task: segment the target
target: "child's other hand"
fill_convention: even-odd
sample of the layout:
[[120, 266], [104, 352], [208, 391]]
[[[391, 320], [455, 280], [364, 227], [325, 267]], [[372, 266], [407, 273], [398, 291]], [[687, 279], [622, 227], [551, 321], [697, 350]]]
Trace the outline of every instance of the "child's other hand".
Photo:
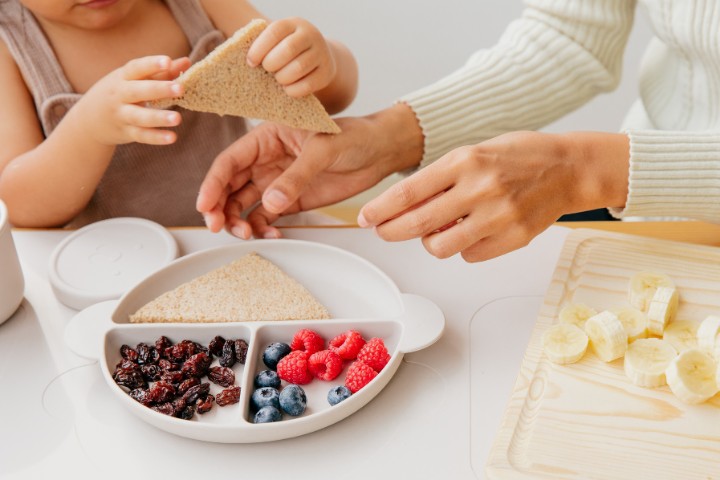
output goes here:
[[336, 75], [336, 62], [329, 45], [318, 29], [303, 18], [288, 18], [271, 22], [252, 44], [248, 52], [247, 59], [249, 65], [254, 67], [260, 65], [266, 70], [274, 75], [279, 84], [284, 87], [287, 94], [294, 97], [299, 97], [314, 93], [328, 86]]
[[83, 133], [92, 136], [99, 144], [116, 145], [134, 142], [157, 145], [171, 144], [176, 140], [176, 133], [166, 128], [177, 126], [181, 121], [180, 113], [174, 111], [149, 108], [144, 104], [151, 101], [182, 96], [182, 86], [172, 81], [191, 64], [187, 58], [173, 60], [166, 56], [150, 56], [132, 60], [101, 79], [86, 93], [74, 108], [85, 128]]

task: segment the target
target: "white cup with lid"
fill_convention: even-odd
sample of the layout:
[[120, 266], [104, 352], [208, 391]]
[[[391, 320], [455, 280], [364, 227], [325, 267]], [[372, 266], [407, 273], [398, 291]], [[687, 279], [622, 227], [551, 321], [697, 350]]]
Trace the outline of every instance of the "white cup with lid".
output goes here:
[[4, 322], [12, 316], [18, 308], [23, 299], [24, 293], [24, 278], [13, 239], [6, 206], [0, 199], [0, 323]]

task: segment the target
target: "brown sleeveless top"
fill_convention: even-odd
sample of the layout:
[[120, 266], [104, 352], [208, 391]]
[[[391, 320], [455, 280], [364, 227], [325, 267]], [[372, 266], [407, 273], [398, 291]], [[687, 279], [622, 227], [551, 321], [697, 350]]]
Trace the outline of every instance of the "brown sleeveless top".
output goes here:
[[[67, 224], [67, 228], [75, 228], [106, 218], [131, 216], [149, 219], [166, 226], [204, 225], [201, 215], [195, 209], [197, 192], [206, 172], [217, 154], [247, 131], [244, 119], [179, 109], [182, 115], [182, 123], [176, 128], [177, 140], [173, 145], [157, 146], [134, 143], [118, 146], [107, 170], [85, 210]], [[41, 28], [31, 13], [14, 0], [0, 2], [0, 32], [16, 62], [32, 95], [45, 136], [49, 135], [81, 95], [73, 91]], [[197, 0], [164, 0], [192, 46], [190, 59], [193, 63], [201, 59], [226, 39], [224, 35], [215, 28]]]

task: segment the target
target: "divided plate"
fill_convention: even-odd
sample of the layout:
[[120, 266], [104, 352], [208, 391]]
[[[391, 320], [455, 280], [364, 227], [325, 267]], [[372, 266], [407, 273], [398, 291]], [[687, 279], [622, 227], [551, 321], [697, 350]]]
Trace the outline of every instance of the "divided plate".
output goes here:
[[686, 405], [675, 397], [667, 386], [651, 389], [636, 386], [624, 375], [622, 358], [610, 363], [601, 362], [590, 350], [577, 364], [552, 365], [542, 352], [541, 337], [545, 330], [557, 321], [559, 310], [567, 302], [583, 302], [599, 311], [627, 305], [629, 278], [638, 271], [656, 271], [668, 274], [675, 282], [680, 294], [680, 303], [677, 318], [700, 321], [710, 314], [720, 315], [720, 249], [579, 228], [568, 236], [536, 323], [510, 400], [486, 466], [488, 477], [495, 479], [559, 479], [582, 478], [605, 479], [720, 479], [720, 394], [701, 405]]
[[[117, 302], [103, 302], [80, 312], [69, 324], [65, 333], [69, 347], [80, 355], [99, 358], [103, 376], [118, 400], [135, 415], [158, 428], [181, 436], [207, 441], [234, 443], [264, 442], [299, 436], [328, 426], [350, 415], [366, 404], [384, 388], [400, 365], [403, 355], [429, 346], [442, 335], [445, 317], [436, 305], [423, 297], [401, 293], [391, 279], [375, 266], [358, 256], [338, 248], [306, 241], [282, 240], [254, 240], [202, 251], [180, 258], [140, 282]], [[129, 324], [128, 316], [146, 303], [164, 292], [251, 252], [256, 252], [274, 263], [306, 287], [330, 312], [333, 318], [326, 320], [309, 320], [182, 324], [178, 323]], [[243, 338], [249, 345], [246, 363], [234, 365], [235, 384], [241, 387], [240, 403], [223, 407], [214, 405], [209, 413], [182, 420], [156, 412], [132, 399], [111, 377], [116, 365], [121, 359], [120, 348], [124, 343], [134, 348], [140, 342], [152, 344], [163, 334], [174, 343], [189, 339], [206, 346], [217, 334], [229, 339]], [[316, 379], [304, 386], [308, 401], [306, 412], [300, 417], [283, 416], [283, 421], [254, 425], [249, 405], [255, 374], [267, 368], [262, 361], [262, 352], [272, 342], [289, 342], [300, 328], [312, 328], [327, 341], [350, 329], [356, 329], [366, 338], [379, 337], [383, 339], [391, 356], [389, 363], [370, 383], [346, 400], [334, 406], [328, 405], [327, 394], [332, 387], [343, 383], [347, 365], [340, 376], [330, 383]], [[215, 394], [223, 388], [211, 383], [211, 393]]]

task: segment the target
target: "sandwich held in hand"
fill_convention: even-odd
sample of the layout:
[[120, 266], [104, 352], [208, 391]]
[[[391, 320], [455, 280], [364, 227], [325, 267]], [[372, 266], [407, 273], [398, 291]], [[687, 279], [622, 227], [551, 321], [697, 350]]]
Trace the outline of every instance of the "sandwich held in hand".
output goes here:
[[183, 284], [174, 289], [159, 296], [142, 307], [128, 318], [132, 323], [155, 322], [218, 322], [315, 319], [325, 319], [330, 318], [328, 311], [305, 287], [288, 275], [276, 265], [256, 253], [250, 253], [228, 264]]
[[327, 133], [339, 133], [340, 129], [330, 117], [318, 99], [313, 94], [298, 98], [290, 97], [277, 82], [274, 77], [260, 66], [251, 68], [246, 61], [246, 55], [252, 43], [267, 26], [267, 21], [257, 19], [251, 22], [178, 77], [177, 81], [184, 86], [185, 94], [181, 97], [156, 102], [155, 106], [162, 108], [177, 105], [191, 110], [266, 120], [287, 125], [291, 127]]

